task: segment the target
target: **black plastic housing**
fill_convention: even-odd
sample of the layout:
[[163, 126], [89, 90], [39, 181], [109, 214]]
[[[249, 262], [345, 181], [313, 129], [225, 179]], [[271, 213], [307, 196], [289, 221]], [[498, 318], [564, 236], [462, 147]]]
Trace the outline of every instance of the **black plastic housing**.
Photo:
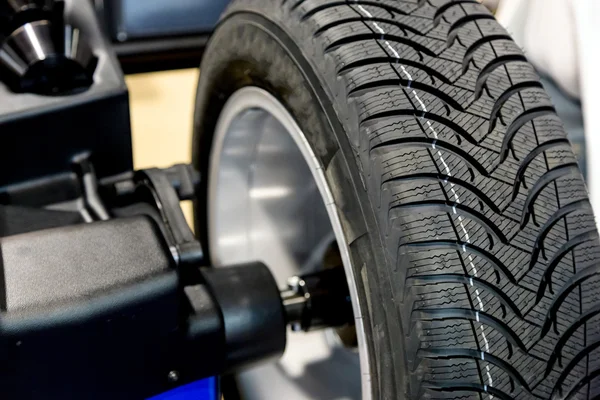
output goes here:
[[0, 396], [7, 399], [33, 399], [50, 398], [73, 399], [140, 399], [172, 388], [175, 383], [167, 377], [171, 370], [189, 371], [181, 360], [186, 337], [180, 330], [182, 310], [180, 283], [167, 246], [154, 223], [147, 216], [45, 230], [1, 238], [0, 243], [2, 252], [0, 273], [5, 291], [0, 296]]
[[[157, 221], [145, 215], [37, 230], [0, 238], [0, 393], [0, 397], [10, 399], [48, 399], [77, 400], [82, 399], [141, 400], [195, 380], [233, 371], [278, 357], [284, 352], [286, 341], [286, 319], [278, 288], [268, 268], [261, 263], [252, 263], [222, 268], [200, 268], [196, 265], [177, 263]], [[14, 209], [15, 216], [25, 211]]]
[[221, 312], [223, 319], [225, 339], [224, 366], [227, 372], [251, 366], [257, 363], [276, 359], [283, 354], [286, 344], [286, 330], [287, 326], [285, 314], [278, 287], [272, 274], [266, 266], [259, 262], [256, 262], [221, 268], [202, 268], [202, 274]]

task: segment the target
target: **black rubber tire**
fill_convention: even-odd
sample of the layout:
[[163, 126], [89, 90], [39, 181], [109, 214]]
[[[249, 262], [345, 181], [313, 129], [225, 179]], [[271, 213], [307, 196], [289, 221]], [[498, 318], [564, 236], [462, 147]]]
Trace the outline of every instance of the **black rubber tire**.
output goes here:
[[[467, 398], [480, 399], [569, 398], [598, 399], [600, 395], [600, 276], [598, 235], [584, 183], [562, 125], [534, 70], [518, 47], [485, 7], [472, 0], [234, 0], [211, 40], [202, 63], [195, 124], [194, 163], [206, 177], [213, 129], [223, 104], [234, 91], [249, 84], [265, 88], [279, 98], [297, 120], [323, 167], [344, 225], [366, 318], [374, 399]], [[197, 220], [204, 219], [207, 207], [201, 200], [197, 205]], [[205, 245], [208, 240], [199, 220], [197, 226]]]

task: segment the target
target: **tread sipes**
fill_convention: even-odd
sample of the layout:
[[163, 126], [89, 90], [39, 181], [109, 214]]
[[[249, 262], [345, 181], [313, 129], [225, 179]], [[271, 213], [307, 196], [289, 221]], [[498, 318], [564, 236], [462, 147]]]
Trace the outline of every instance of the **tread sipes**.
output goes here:
[[[556, 112], [528, 60], [484, 7], [471, 0], [381, 1], [354, 1], [302, 0], [292, 11], [313, 30], [314, 38], [323, 43], [322, 54], [335, 62], [337, 78], [346, 86], [344, 101], [357, 110], [356, 124], [348, 130], [358, 129], [357, 153], [366, 188], [380, 212], [379, 223], [389, 245], [387, 261], [401, 280], [392, 286], [404, 287], [403, 304], [413, 305], [403, 324], [407, 343], [420, 343], [409, 362], [413, 367], [405, 391], [410, 398], [549, 399], [557, 393], [586, 393], [590, 399], [599, 395], [592, 386], [587, 393], [581, 388], [593, 381], [585, 375], [600, 344], [600, 335], [593, 335], [593, 323], [600, 321], [594, 309], [600, 301], [584, 300], [583, 295], [599, 280], [595, 252], [585, 258], [586, 250], [598, 249], [598, 240], [582, 178], [563, 128], [557, 124]], [[462, 347], [443, 348], [449, 337], [456, 338], [457, 323], [464, 325]], [[561, 309], [567, 307], [578, 312], [567, 317]], [[589, 224], [579, 227], [583, 217]]]

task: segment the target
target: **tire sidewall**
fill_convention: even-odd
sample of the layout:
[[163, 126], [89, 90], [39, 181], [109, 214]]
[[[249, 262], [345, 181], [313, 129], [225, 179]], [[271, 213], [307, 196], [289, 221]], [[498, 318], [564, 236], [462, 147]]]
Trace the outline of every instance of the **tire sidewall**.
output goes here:
[[[264, 4], [259, 5], [235, 3], [221, 22], [209, 44], [203, 60], [196, 104], [193, 145], [193, 161], [203, 177], [208, 177], [213, 133], [221, 110], [230, 96], [236, 91], [246, 86], [256, 86], [266, 90], [279, 99], [297, 121], [324, 170], [327, 182], [334, 198], [347, 242], [364, 321], [370, 366], [373, 398], [398, 398], [403, 394], [405, 370], [404, 344], [402, 340], [391, 341], [389, 337], [403, 337], [403, 331], [389, 286], [384, 284], [390, 280], [383, 243], [380, 237], [375, 215], [378, 210], [371, 205], [359, 167], [357, 112], [345, 101], [335, 101], [346, 98], [345, 87], [336, 80], [334, 65], [315, 67], [314, 53], [321, 50], [309, 46], [310, 42], [301, 38], [308, 30], [292, 18], [286, 18], [281, 6], [274, 6], [273, 15], [259, 15], [257, 11], [267, 9]], [[195, 207], [196, 229], [205, 249], [209, 248], [206, 226], [208, 181], [204, 180]], [[303, 48], [298, 48], [297, 43], [304, 43]], [[357, 132], [349, 132], [352, 126]]]

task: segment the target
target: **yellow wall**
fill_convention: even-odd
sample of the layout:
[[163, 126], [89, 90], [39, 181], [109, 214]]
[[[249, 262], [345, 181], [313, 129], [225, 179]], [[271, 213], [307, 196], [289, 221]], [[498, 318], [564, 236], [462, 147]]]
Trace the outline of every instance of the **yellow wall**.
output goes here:
[[[195, 92], [199, 73], [198, 69], [181, 70], [132, 75], [126, 77], [126, 81], [130, 91], [130, 99], [134, 164], [136, 169], [155, 167], [166, 167], [178, 163], [189, 163], [191, 159], [191, 141]], [[187, 219], [191, 222], [191, 204], [184, 204], [184, 211]]]

